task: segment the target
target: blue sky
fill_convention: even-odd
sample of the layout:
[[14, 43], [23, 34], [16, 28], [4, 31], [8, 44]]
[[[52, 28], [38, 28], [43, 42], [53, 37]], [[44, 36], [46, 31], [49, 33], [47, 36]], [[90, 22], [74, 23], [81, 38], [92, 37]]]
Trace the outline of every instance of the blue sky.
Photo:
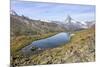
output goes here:
[[67, 15], [69, 15], [74, 19], [80, 21], [88, 21], [95, 20], [95, 6], [93, 5], [81, 5], [67, 4], [50, 3], [46, 3], [40, 2], [42, 3], [38, 2], [33, 2], [29, 1], [31, 2], [27, 1], [11, 1], [11, 10], [15, 10], [14, 11], [18, 13], [16, 14], [23, 15], [24, 15], [32, 19], [40, 20], [44, 20], [44, 19], [48, 20], [57, 21], [64, 21], [66, 19]]

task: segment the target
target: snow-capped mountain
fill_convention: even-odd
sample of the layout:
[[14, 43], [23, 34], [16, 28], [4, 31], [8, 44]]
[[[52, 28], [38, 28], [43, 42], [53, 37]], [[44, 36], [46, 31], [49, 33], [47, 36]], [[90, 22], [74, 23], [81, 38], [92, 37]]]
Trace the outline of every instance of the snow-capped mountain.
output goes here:
[[90, 27], [96, 23], [94, 22], [89, 21], [91, 22], [79, 21], [77, 21], [73, 19], [69, 16], [65, 19], [64, 23], [65, 21], [64, 27], [68, 29], [69, 30], [74, 30], [85, 29]]
[[10, 10], [10, 14], [14, 15], [18, 15], [17, 14], [14, 10]]
[[42, 19], [39, 21], [48, 22], [48, 23], [52, 21], [46, 19]]
[[67, 30], [75, 30], [86, 29], [92, 27], [95, 23], [95, 21], [77, 21], [69, 16], [65, 19], [66, 20], [62, 22], [60, 21], [50, 21], [44, 20], [47, 22], [51, 23], [55, 23], [59, 25], [61, 27], [63, 27]]

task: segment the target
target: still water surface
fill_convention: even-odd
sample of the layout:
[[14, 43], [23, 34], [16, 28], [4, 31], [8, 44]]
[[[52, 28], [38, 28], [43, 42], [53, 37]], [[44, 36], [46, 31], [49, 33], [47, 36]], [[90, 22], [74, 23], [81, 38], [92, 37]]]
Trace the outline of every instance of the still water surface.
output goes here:
[[22, 49], [23, 52], [27, 52], [30, 51], [33, 46], [40, 48], [44, 48], [42, 49], [47, 48], [51, 48], [58, 47], [58, 46], [66, 44], [70, 39], [70, 34], [65, 32], [61, 32], [63, 33], [59, 33], [53, 36], [43, 39], [32, 42], [33, 43], [27, 46]]

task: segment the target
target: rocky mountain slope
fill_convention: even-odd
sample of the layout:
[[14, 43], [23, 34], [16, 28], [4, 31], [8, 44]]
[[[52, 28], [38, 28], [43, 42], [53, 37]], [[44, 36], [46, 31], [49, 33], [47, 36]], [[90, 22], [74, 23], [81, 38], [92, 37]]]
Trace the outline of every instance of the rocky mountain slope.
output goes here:
[[19, 16], [14, 14], [13, 16], [11, 13], [11, 19], [10, 17], [11, 21], [11, 35], [13, 36], [26, 35], [31, 35], [40, 34], [52, 32], [60, 32], [65, 30], [64, 27], [62, 27], [55, 23], [50, 23], [38, 20], [33, 20], [28, 18], [24, 16]]
[[93, 21], [87, 22], [80, 22], [73, 19], [69, 16], [68, 16], [64, 22], [56, 21], [48, 21], [50, 22], [46, 21], [36, 20], [29, 19], [29, 18], [22, 15], [23, 16], [20, 16], [14, 11], [9, 12], [12, 14], [10, 14], [11, 16], [10, 15], [11, 23], [11, 36], [27, 35], [44, 34], [45, 33], [54, 32], [69, 31], [75, 31], [83, 29], [89, 28], [95, 24], [95, 21], [91, 22]]

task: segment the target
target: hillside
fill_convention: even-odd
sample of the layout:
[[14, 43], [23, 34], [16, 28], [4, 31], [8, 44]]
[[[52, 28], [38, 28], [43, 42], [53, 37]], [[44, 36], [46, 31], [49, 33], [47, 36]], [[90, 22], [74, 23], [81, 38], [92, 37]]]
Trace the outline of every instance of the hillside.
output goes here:
[[28, 18], [24, 16], [12, 15], [12, 13], [10, 18], [11, 20], [11, 36], [15, 36], [26, 35], [33, 35], [40, 34], [38, 35], [47, 33], [52, 32], [60, 32], [65, 30], [64, 27], [62, 27], [55, 23], [50, 23], [38, 20], [33, 20]]
[[76, 62], [91, 62], [95, 61], [95, 36], [94, 31], [95, 33], [94, 29], [88, 29], [90, 30], [85, 30], [78, 32], [75, 33], [75, 36], [72, 37], [71, 41], [67, 44], [61, 47], [58, 47], [53, 49], [47, 50], [42, 53], [37, 55], [33, 55], [32, 58], [32, 63], [35, 64], [51, 64], [64, 63], [68, 63], [73, 62], [71, 63]]
[[81, 62], [94, 62], [95, 60], [95, 32], [94, 28], [92, 28], [90, 29], [78, 31], [74, 33], [76, 35], [72, 36], [72, 37], [69, 43], [67, 43], [67, 44], [60, 47], [55, 48], [46, 50], [38, 54], [33, 55], [29, 57], [30, 56], [23, 56], [15, 55], [17, 56], [13, 58], [16, 60], [13, 60], [13, 65], [30, 65], [45, 64], [51, 64], [66, 63], [71, 63], [69, 62], [73, 63], [76, 62], [74, 63]]

